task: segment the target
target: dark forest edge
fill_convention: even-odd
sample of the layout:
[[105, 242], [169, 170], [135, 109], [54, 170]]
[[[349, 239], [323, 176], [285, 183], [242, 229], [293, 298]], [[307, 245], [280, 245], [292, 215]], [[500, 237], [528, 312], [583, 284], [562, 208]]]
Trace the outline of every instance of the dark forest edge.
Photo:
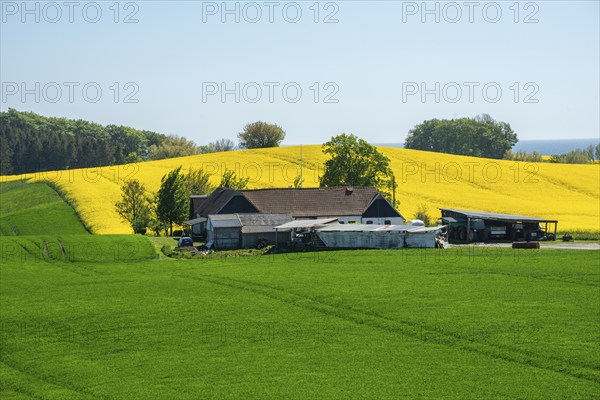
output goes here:
[[0, 112], [0, 175], [17, 174], [55, 170], [104, 166], [222, 151], [234, 150], [235, 145], [230, 139], [221, 139], [204, 146], [198, 146], [192, 141], [181, 137], [112, 124], [104, 125], [79, 119], [75, 120], [65, 118], [47, 117], [31, 112], [24, 112], [9, 108], [7, 112]]

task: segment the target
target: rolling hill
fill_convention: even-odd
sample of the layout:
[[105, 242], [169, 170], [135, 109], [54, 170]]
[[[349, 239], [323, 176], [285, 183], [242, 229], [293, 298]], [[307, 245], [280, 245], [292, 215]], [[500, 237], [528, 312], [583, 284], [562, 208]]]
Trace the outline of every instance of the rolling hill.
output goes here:
[[[405, 218], [412, 218], [418, 207], [425, 203], [432, 217], [439, 217], [438, 207], [446, 207], [529, 215], [538, 217], [559, 219], [559, 231], [578, 230], [600, 231], [600, 165], [580, 165], [518, 162], [477, 158], [396, 148], [379, 147], [389, 157], [396, 176], [399, 207]], [[139, 179], [151, 191], [158, 190], [162, 176], [178, 166], [200, 168], [214, 174], [213, 183], [217, 184], [225, 167], [250, 178], [249, 188], [289, 187], [299, 173], [300, 146], [233, 151], [113, 166], [59, 171], [3, 177], [5, 181], [29, 178], [32, 182], [48, 180], [59, 185], [74, 205], [84, 222], [96, 234], [130, 233], [129, 227], [120, 220], [114, 209], [114, 204], [120, 197], [120, 185], [127, 179]], [[317, 187], [325, 158], [319, 145], [303, 146], [303, 175], [305, 187]]]

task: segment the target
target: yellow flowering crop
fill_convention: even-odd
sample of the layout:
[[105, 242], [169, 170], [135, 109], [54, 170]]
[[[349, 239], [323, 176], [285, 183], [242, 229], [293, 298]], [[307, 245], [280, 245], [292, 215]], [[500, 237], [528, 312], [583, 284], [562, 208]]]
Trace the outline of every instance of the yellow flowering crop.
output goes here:
[[[399, 209], [406, 219], [412, 219], [419, 205], [424, 204], [428, 207], [430, 216], [435, 219], [439, 217], [438, 207], [444, 207], [529, 215], [539, 217], [559, 219], [559, 230], [600, 230], [600, 165], [576, 165], [520, 162], [477, 158], [395, 148], [380, 147], [389, 158], [396, 177], [396, 196], [400, 203]], [[96, 234], [130, 233], [130, 227], [120, 220], [113, 205], [120, 199], [120, 186], [126, 179], [139, 179], [149, 191], [156, 192], [160, 185], [161, 176], [181, 165], [185, 172], [189, 167], [202, 168], [213, 175], [212, 183], [217, 184], [223, 171], [227, 169], [235, 170], [239, 176], [250, 177], [249, 188], [286, 187], [291, 185], [300, 172], [300, 146], [284, 147], [208, 154], [116, 166], [91, 168], [3, 177], [4, 181], [28, 177], [33, 180], [51, 180], [58, 184], [73, 201], [81, 217]], [[303, 146], [303, 169], [304, 187], [317, 187], [325, 158], [319, 145]]]

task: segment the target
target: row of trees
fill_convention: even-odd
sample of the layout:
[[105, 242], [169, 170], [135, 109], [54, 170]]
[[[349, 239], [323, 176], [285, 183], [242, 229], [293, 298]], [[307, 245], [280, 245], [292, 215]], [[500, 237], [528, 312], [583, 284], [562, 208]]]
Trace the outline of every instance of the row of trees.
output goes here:
[[[149, 193], [144, 184], [135, 179], [127, 180], [121, 187], [121, 199], [115, 205], [116, 210], [124, 222], [129, 224], [134, 233], [145, 233], [148, 227], [158, 235], [162, 233], [172, 235], [174, 225], [180, 225], [188, 218], [189, 200], [191, 194], [210, 194], [215, 188], [210, 182], [212, 176], [201, 169], [190, 168], [187, 173], [182, 172], [181, 166], [162, 176], [160, 188], [157, 193]], [[238, 177], [233, 170], [225, 170], [217, 187], [228, 187], [239, 190], [244, 189], [247, 185], [250, 178]]]
[[546, 159], [538, 152], [529, 153], [522, 151], [513, 152], [509, 150], [505, 155], [504, 159], [516, 161], [535, 162], [544, 162], [570, 164], [592, 164], [600, 160], [600, 144], [594, 145], [590, 145], [584, 149], [577, 149], [558, 155], [553, 155]]
[[[237, 145], [230, 139], [220, 139], [205, 145], [198, 146], [192, 141], [182, 137], [135, 129], [127, 126], [103, 125], [83, 120], [47, 117], [31, 112], [21, 112], [10, 108], [7, 112], [0, 112], [0, 175], [15, 174], [53, 170], [102, 166], [127, 163], [233, 150]], [[259, 121], [246, 125], [239, 135], [239, 147], [244, 148], [271, 147], [278, 146], [285, 137], [285, 133], [282, 128], [276, 125]]]

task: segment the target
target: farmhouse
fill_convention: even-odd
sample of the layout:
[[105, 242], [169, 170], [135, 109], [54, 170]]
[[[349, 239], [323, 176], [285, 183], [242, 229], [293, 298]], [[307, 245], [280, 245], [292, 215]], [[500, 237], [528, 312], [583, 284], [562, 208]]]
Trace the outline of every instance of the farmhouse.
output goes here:
[[217, 188], [207, 199], [192, 196], [190, 207], [190, 220], [202, 217], [206, 218], [210, 215], [255, 213], [266, 214], [289, 214], [294, 220], [301, 219], [338, 218], [339, 223], [355, 223], [388, 225], [395, 224], [402, 224], [405, 218], [373, 187], [333, 187], [331, 188], [305, 188], [301, 189], [291, 188], [244, 190], [236, 190], [228, 188]]
[[555, 240], [558, 221], [527, 216], [484, 212], [480, 211], [440, 208], [442, 216], [442, 222], [448, 225], [448, 239], [456, 241], [469, 242], [497, 240], [502, 241], [518, 241]]
[[223, 214], [209, 215], [207, 219], [207, 246], [218, 250], [227, 249], [250, 248], [255, 248], [261, 245], [286, 244], [289, 240], [289, 235], [280, 235], [276, 232], [275, 227], [293, 220], [290, 214], [235, 214]]

